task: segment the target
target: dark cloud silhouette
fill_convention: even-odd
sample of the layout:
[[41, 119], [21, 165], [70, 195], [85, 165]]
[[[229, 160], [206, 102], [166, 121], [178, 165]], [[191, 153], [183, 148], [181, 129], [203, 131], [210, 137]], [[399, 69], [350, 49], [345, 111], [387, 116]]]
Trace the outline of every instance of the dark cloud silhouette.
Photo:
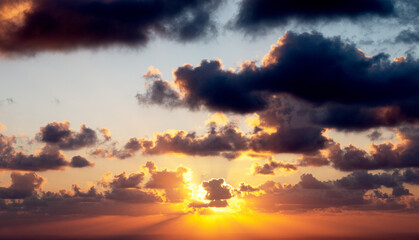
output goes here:
[[77, 150], [84, 147], [88, 147], [92, 146], [97, 143], [98, 138], [96, 132], [82, 124], [79, 133], [73, 131], [70, 127], [70, 123], [67, 121], [63, 122], [53, 122], [48, 124], [44, 127], [41, 127], [40, 132], [36, 135], [37, 140], [56, 146], [63, 150]]
[[[327, 38], [316, 32], [298, 34], [288, 31], [278, 42], [264, 58], [262, 66], [247, 62], [243, 64], [240, 71], [235, 72], [224, 70], [219, 60], [203, 61], [196, 67], [185, 65], [174, 70], [175, 83], [179, 89], [179, 94], [167, 101], [181, 102], [180, 106], [185, 106], [192, 110], [197, 110], [204, 106], [209, 110], [240, 113], [249, 113], [267, 110], [278, 95], [289, 95], [305, 103], [304, 108], [309, 111], [304, 113], [311, 123], [325, 127], [334, 127], [345, 130], [361, 130], [381, 126], [394, 126], [399, 124], [416, 122], [419, 117], [417, 111], [419, 65], [418, 61], [409, 56], [392, 61], [387, 54], [381, 53], [371, 57], [367, 56], [357, 48], [354, 44], [346, 43], [338, 37]], [[147, 103], [160, 104], [149, 97]], [[140, 94], [142, 101], [148, 96]], [[153, 89], [153, 83], [148, 86]]]
[[[411, 210], [417, 207], [412, 203], [417, 201], [403, 185], [407, 182], [404, 176], [412, 170], [406, 170], [403, 174], [398, 171], [391, 173], [382, 173], [374, 174], [363, 171], [354, 172], [343, 178], [332, 181], [320, 181], [310, 174], [305, 174], [301, 175], [300, 180], [297, 184], [292, 185], [282, 185], [273, 181], [269, 181], [257, 187], [262, 191], [255, 194], [251, 192], [246, 192], [242, 193], [241, 197], [245, 198], [250, 207], [265, 211], [273, 212], [280, 211], [290, 211], [292, 212], [307, 211], [315, 209], [336, 208], [350, 210], [361, 210], [398, 211]], [[388, 187], [393, 189], [391, 195], [380, 190], [383, 187]]]
[[139, 184], [144, 180], [145, 173], [136, 173], [126, 174], [126, 172], [122, 172], [122, 173], [113, 177], [112, 181], [107, 183], [103, 183], [104, 185], [108, 185], [112, 187], [113, 188], [139, 188]]
[[231, 198], [232, 196], [230, 187], [224, 183], [224, 179], [220, 178], [221, 179], [212, 179], [207, 182], [202, 182], [202, 186], [206, 192], [207, 191], [206, 196], [205, 194], [205, 199], [213, 201], [216, 200], [226, 200]]
[[70, 166], [75, 168], [92, 167], [96, 165], [94, 163], [89, 161], [85, 158], [81, 156], [75, 156], [71, 158]]
[[[89, 48], [107, 47], [113, 45], [120, 45], [132, 47], [143, 46], [156, 35], [183, 42], [198, 39], [216, 32], [216, 27], [212, 16], [214, 12], [222, 2], [222, 0], [199, 1], [195, 0], [143, 0], [139, 1], [117, 0], [91, 0], [87, 1], [81, 0], [70, 1], [66, 0], [34, 0], [25, 2], [29, 3], [25, 13], [21, 13], [20, 20], [0, 19], [0, 24], [2, 28], [0, 42], [0, 48], [2, 52], [10, 54], [33, 54], [39, 51], [71, 50], [82, 47]], [[8, 1], [1, 4], [4, 5], [12, 2]]]
[[269, 159], [268, 162], [262, 165], [255, 163], [252, 168], [253, 174], [255, 175], [259, 174], [266, 175], [274, 175], [275, 173], [274, 171], [277, 169], [282, 169], [285, 171], [293, 171], [297, 170], [297, 166], [293, 164], [280, 162], [281, 161], [274, 161], [273, 159]]
[[182, 131], [178, 131], [174, 133], [165, 133], [156, 135], [156, 139], [144, 149], [142, 153], [151, 155], [173, 153], [179, 153], [188, 155], [203, 156], [216, 156], [221, 155], [225, 157], [234, 157], [237, 155], [224, 155], [227, 153], [234, 153], [240, 151], [244, 151], [248, 149], [248, 140], [245, 135], [233, 125], [229, 124], [230, 125], [223, 126], [218, 129], [211, 127], [208, 134], [204, 136], [197, 136], [195, 132], [189, 133]]
[[130, 189], [132, 188], [124, 189], [116, 188], [111, 191], [109, 191], [105, 192], [105, 197], [108, 199], [125, 202], [140, 203], [149, 203], [162, 202], [162, 201], [161, 197], [153, 193], [137, 189]]
[[294, 153], [315, 154], [320, 149], [326, 148], [332, 141], [323, 135], [324, 129], [316, 127], [280, 127], [274, 132], [268, 132], [260, 131], [255, 134], [250, 133], [246, 134], [237, 128], [236, 124], [230, 123], [223, 126], [218, 126], [214, 123], [211, 123], [207, 134], [199, 136], [195, 132], [175, 131], [170, 131], [155, 135], [155, 139], [131, 138], [120, 150], [114, 145], [107, 149], [103, 148], [97, 148], [91, 154], [95, 156], [124, 159], [131, 157], [138, 151], [145, 155], [182, 154], [192, 156], [220, 156], [230, 160], [236, 159], [247, 151], [260, 152], [283, 153]]
[[357, 171], [349, 175], [338, 180], [336, 180], [335, 184], [340, 187], [348, 189], [361, 189], [366, 190], [377, 189], [382, 186], [390, 188], [393, 188], [393, 195], [396, 196], [408, 195], [410, 194], [409, 190], [405, 189], [402, 185], [403, 181], [402, 177], [396, 172], [393, 174], [384, 173], [378, 174], [372, 174], [365, 171]]
[[132, 203], [149, 203], [162, 202], [163, 200], [159, 195], [153, 192], [147, 191], [142, 189], [140, 185], [143, 181], [146, 175], [142, 172], [128, 174], [125, 172], [121, 172], [123, 173], [117, 175], [111, 176], [111, 179], [108, 179], [105, 174], [103, 179], [98, 182], [105, 187], [109, 187], [111, 189], [104, 192], [105, 198], [108, 199], [125, 202]]
[[5, 169], [19, 170], [30, 171], [37, 171], [56, 170], [61, 169], [69, 165], [69, 162], [66, 160], [64, 155], [57, 148], [49, 146], [45, 146], [41, 148], [37, 154], [32, 154], [28, 155], [21, 151], [16, 151], [14, 146], [15, 142], [15, 138], [7, 136], [0, 134], [0, 168]]
[[329, 148], [329, 155], [328, 157], [334, 168], [344, 171], [363, 170], [386, 169], [419, 167], [419, 163], [418, 159], [419, 153], [418, 151], [419, 147], [419, 129], [416, 127], [403, 127], [399, 129], [398, 133], [402, 141], [400, 144], [395, 145], [391, 143], [385, 143], [377, 145], [372, 143], [371, 147], [371, 151], [368, 153], [364, 150], [351, 145], [347, 146], [342, 149], [338, 143]]
[[234, 28], [241, 29], [249, 33], [259, 32], [275, 26], [284, 26], [291, 20], [307, 23], [320, 20], [326, 21], [344, 19], [355, 19], [364, 16], [376, 16], [387, 17], [394, 14], [394, 6], [392, 0], [373, 0], [369, 1], [357, 0], [353, 1], [345, 0], [334, 1], [326, 0], [315, 1], [305, 0], [286, 1], [268, 0], [242, 0], [239, 4], [239, 11], [232, 23]]
[[34, 194], [35, 190], [40, 188], [45, 181], [42, 177], [39, 176], [35, 173], [26, 173], [24, 174], [13, 172], [12, 171], [11, 176], [12, 184], [8, 187], [0, 187], [0, 199], [23, 199], [29, 197]]
[[[187, 205], [189, 206], [187, 207], [195, 209], [213, 207], [220, 208], [224, 208], [229, 206], [227, 200], [233, 197], [232, 193], [233, 189], [228, 185], [226, 185], [224, 179], [220, 178], [221, 179], [212, 179], [206, 182], [202, 182], [202, 186], [206, 192], [205, 199], [210, 202], [198, 201], [193, 201]], [[242, 185], [245, 186], [247, 185]]]
[[323, 135], [324, 129], [319, 128], [315, 127], [305, 127], [293, 128], [281, 127], [274, 133], [264, 133], [251, 137], [251, 141], [250, 146], [255, 151], [268, 151], [278, 153], [312, 153], [316, 152], [320, 149], [325, 148], [328, 144], [330, 140]]

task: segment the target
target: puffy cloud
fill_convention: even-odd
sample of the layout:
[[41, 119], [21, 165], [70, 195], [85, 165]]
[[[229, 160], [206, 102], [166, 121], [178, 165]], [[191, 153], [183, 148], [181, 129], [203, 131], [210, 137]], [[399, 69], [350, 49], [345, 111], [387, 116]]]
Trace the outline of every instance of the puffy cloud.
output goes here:
[[110, 182], [105, 180], [101, 182], [103, 185], [112, 187], [113, 188], [140, 188], [139, 185], [144, 179], [145, 174], [141, 172], [139, 173], [132, 173], [128, 175], [125, 171], [120, 174], [113, 176], [113, 178]]
[[[199, 156], [217, 156], [226, 153], [232, 153], [248, 150], [248, 141], [244, 133], [238, 130], [233, 124], [220, 127], [218, 130], [211, 126], [209, 133], [203, 137], [196, 136], [196, 132], [188, 133], [184, 131], [169, 132], [156, 135], [156, 137], [152, 144], [151, 144], [143, 150], [143, 153], [152, 155], [159, 154], [176, 153]], [[222, 155], [227, 157], [230, 155]]]
[[[81, 48], [96, 48], [114, 45], [120, 45], [132, 47], [144, 46], [153, 36], [157, 35], [180, 41], [188, 41], [198, 39], [216, 31], [215, 23], [212, 17], [213, 13], [222, 2], [222, 0], [200, 1], [194, 0], [190, 1], [180, 0], [129, 1], [121, 0], [91, 0], [87, 1], [81, 0], [70, 1], [64, 0], [34, 0], [30, 1], [19, 1], [20, 5], [11, 1], [2, 1], [3, 6], [7, 5], [19, 13], [19, 19], [0, 18], [0, 24], [2, 28], [0, 40], [0, 49], [7, 54], [33, 54], [39, 51], [70, 50]], [[11, 10], [2, 7], [2, 11]]]
[[107, 199], [126, 202], [135, 203], [149, 203], [162, 202], [162, 198], [154, 192], [147, 191], [143, 189], [140, 185], [143, 181], [146, 175], [142, 172], [127, 174], [125, 171], [121, 173], [116, 175], [112, 175], [111, 173], [106, 173], [103, 177], [98, 183], [106, 187], [111, 189], [104, 191], [104, 197]]
[[71, 158], [70, 166], [75, 168], [92, 167], [96, 165], [94, 163], [89, 161], [85, 158], [81, 156], [75, 156]]
[[329, 148], [329, 158], [334, 168], [344, 171], [350, 171], [364, 169], [364, 170], [383, 169], [405, 168], [412, 167], [419, 167], [419, 163], [418, 159], [419, 153], [418, 151], [419, 147], [419, 130], [417, 127], [408, 126], [399, 128], [398, 133], [402, 143], [396, 145], [389, 143], [385, 143], [377, 145], [372, 143], [371, 147], [371, 151], [368, 153], [364, 150], [351, 145], [347, 146], [342, 149], [338, 143]]
[[297, 170], [297, 166], [293, 164], [280, 162], [281, 161], [274, 161], [274, 160], [270, 158], [266, 164], [261, 165], [257, 163], [254, 163], [252, 167], [252, 171], [254, 175], [260, 174], [265, 175], [272, 175], [276, 174], [273, 172], [277, 169], [280, 169], [286, 171], [295, 171]]
[[40, 149], [38, 153], [34, 154], [27, 155], [22, 151], [16, 151], [14, 145], [15, 141], [15, 137], [11, 137], [4, 135], [0, 134], [0, 168], [16, 170], [35, 171], [56, 170], [61, 169], [70, 164], [66, 161], [65, 157], [57, 148], [50, 146], [45, 146]]
[[159, 134], [155, 134], [155, 139], [131, 138], [122, 148], [118, 149], [114, 145], [107, 149], [103, 148], [97, 148], [91, 154], [95, 156], [124, 159], [133, 156], [136, 152], [140, 152], [145, 155], [182, 154], [192, 156], [220, 156], [230, 160], [236, 159], [247, 152], [276, 153], [292, 153], [315, 154], [318, 150], [327, 148], [332, 141], [324, 135], [324, 129], [313, 127], [279, 127], [272, 132], [260, 131], [256, 133], [245, 133], [238, 129], [235, 123], [226, 123], [222, 126], [217, 126], [215, 122], [208, 122], [209, 129], [207, 134], [199, 136], [194, 132], [190, 132], [171, 130]]
[[352, 1], [346, 0], [334, 1], [322, 0], [313, 2], [309, 0], [283, 1], [268, 0], [242, 0], [239, 4], [239, 11], [233, 22], [234, 28], [242, 29], [249, 33], [257, 31], [265, 30], [270, 27], [286, 25], [290, 20], [296, 20], [302, 22], [311, 22], [319, 20], [323, 20], [352, 19], [358, 18], [362, 16], [389, 16], [394, 14], [394, 6], [392, 0], [374, 0], [368, 1], [358, 0]]
[[219, 179], [211, 179], [210, 181], [202, 183], [202, 186], [207, 193], [206, 192], [205, 199], [213, 201], [216, 200], [226, 200], [231, 198], [232, 196], [230, 187], [228, 185], [224, 184], [225, 180], [221, 178]]
[[193, 209], [214, 207], [217, 208], [224, 208], [229, 206], [227, 200], [233, 197], [232, 191], [234, 190], [230, 186], [226, 184], [224, 179], [220, 178], [221, 179], [212, 179], [206, 182], [203, 182], [202, 185], [203, 188], [206, 192], [205, 199], [209, 202], [201, 201], [193, 201], [188, 204], [188, 207]]
[[70, 123], [67, 121], [64, 122], [53, 122], [48, 124], [44, 127], [41, 127], [40, 131], [37, 135], [36, 138], [40, 141], [56, 146], [61, 149], [66, 150], [77, 150], [84, 147], [88, 147], [92, 146], [97, 143], [97, 135], [95, 131], [81, 124], [80, 133], [74, 132], [70, 127]]
[[143, 166], [148, 170], [151, 175], [149, 181], [145, 184], [145, 188], [154, 189], [163, 189], [165, 194], [164, 195], [167, 201], [172, 202], [182, 202], [191, 195], [191, 191], [188, 185], [189, 181], [187, 178], [187, 174], [189, 174], [189, 170], [184, 167], [178, 167], [175, 171], [171, 171], [166, 169], [158, 171], [153, 161], [149, 161]]
[[[245, 199], [249, 207], [265, 211], [273, 212], [278, 211], [305, 211], [317, 209], [336, 208], [342, 210], [376, 210], [380, 211], [389, 210], [411, 210], [416, 207], [413, 203], [417, 201], [403, 185], [406, 181], [404, 175], [412, 173], [395, 171], [392, 173], [382, 173], [374, 174], [364, 171], [354, 172], [343, 178], [332, 181], [321, 181], [317, 179], [310, 174], [305, 174], [301, 175], [300, 180], [297, 184], [282, 185], [273, 181], [268, 181], [258, 187], [259, 191], [255, 194], [251, 192], [245, 192], [240, 196]], [[388, 187], [393, 189], [391, 194], [382, 191], [381, 187]]]
[[29, 197], [34, 194], [35, 190], [40, 188], [45, 181], [42, 177], [39, 176], [35, 173], [27, 173], [23, 174], [14, 172], [11, 172], [11, 178], [12, 182], [10, 186], [6, 188], [7, 187], [0, 187], [0, 199], [23, 199]]
[[255, 151], [268, 151], [276, 153], [315, 153], [320, 149], [324, 149], [328, 144], [330, 140], [323, 135], [325, 129], [314, 127], [298, 127], [294, 128], [290, 127], [281, 127], [274, 133], [263, 133], [254, 137], [251, 137], [251, 141], [250, 146]]
[[[222, 63], [218, 60], [207, 61], [203, 60], [200, 65], [194, 67], [188, 64], [178, 68], [174, 72], [175, 79], [174, 83], [179, 90], [178, 95], [169, 101], [181, 102], [180, 106], [195, 110], [205, 107], [210, 110], [225, 112], [246, 113], [259, 112], [269, 109], [278, 96], [285, 95], [291, 96], [300, 102], [303, 107], [300, 118], [306, 118], [305, 122], [322, 127], [333, 127], [345, 130], [361, 130], [381, 126], [393, 126], [403, 123], [417, 121], [418, 83], [419, 63], [411, 56], [407, 56], [405, 61], [392, 61], [386, 53], [380, 53], [371, 57], [367, 56], [353, 44], [347, 43], [337, 37], [328, 38], [316, 32], [299, 34], [291, 32], [287, 32], [264, 58], [262, 66], [244, 64], [241, 70], [234, 72], [223, 69]], [[148, 103], [160, 104], [148, 97]], [[153, 82], [148, 88], [153, 88]], [[172, 91], [178, 91], [173, 86]], [[139, 94], [144, 98], [147, 96]]]

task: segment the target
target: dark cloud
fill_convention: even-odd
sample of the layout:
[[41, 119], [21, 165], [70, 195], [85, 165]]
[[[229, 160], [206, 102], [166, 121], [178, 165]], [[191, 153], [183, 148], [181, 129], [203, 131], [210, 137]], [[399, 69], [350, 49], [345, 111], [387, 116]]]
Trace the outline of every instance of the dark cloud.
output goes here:
[[408, 189], [404, 188], [402, 184], [403, 180], [401, 176], [397, 173], [391, 174], [386, 173], [376, 174], [372, 174], [365, 171], [358, 171], [340, 179], [335, 182], [336, 185], [347, 189], [361, 189], [366, 190], [377, 189], [382, 186], [394, 189], [393, 190], [392, 195], [397, 197], [405, 195], [411, 195]]
[[324, 129], [319, 128], [315, 127], [305, 127], [293, 128], [281, 127], [274, 133], [263, 133], [259, 135], [252, 137], [250, 145], [252, 150], [257, 151], [268, 151], [278, 153], [312, 153], [316, 152], [320, 149], [325, 148], [328, 144], [330, 140], [323, 135]]
[[419, 167], [419, 163], [418, 159], [419, 153], [419, 129], [416, 127], [404, 127], [399, 129], [398, 133], [402, 141], [400, 144], [395, 145], [391, 143], [385, 143], [377, 145], [372, 143], [371, 150], [369, 153], [364, 150], [351, 145], [347, 146], [342, 149], [338, 143], [329, 148], [329, 158], [334, 168], [344, 171], [362, 170], [387, 169], [402, 168], [415, 167]]
[[373, 130], [370, 134], [367, 135], [371, 141], [375, 141], [380, 139], [382, 135], [382, 132], [376, 129], [377, 130]]
[[239, 4], [239, 11], [232, 24], [235, 28], [244, 30], [249, 33], [259, 32], [275, 26], [284, 26], [291, 20], [296, 20], [300, 22], [309, 23], [314, 21], [323, 20], [328, 21], [342, 19], [355, 19], [364, 16], [376, 16], [387, 17], [394, 14], [394, 8], [392, 0], [372, 0], [368, 1], [358, 0], [341, 0], [337, 1], [323, 0], [318, 1], [302, 0], [288, 1], [266, 0], [242, 0]]
[[217, 200], [226, 200], [231, 198], [232, 196], [230, 187], [224, 183], [224, 179], [220, 178], [221, 179], [211, 179], [210, 181], [202, 183], [202, 186], [207, 193], [206, 192], [205, 199], [208, 200], [214, 201]]
[[[34, 0], [29, 2], [29, 9], [22, 15], [20, 20], [14, 20], [0, 19], [1, 30], [0, 47], [1, 51], [7, 53], [33, 54], [39, 51], [56, 50], [70, 50], [82, 47], [87, 48], [95, 48], [116, 45], [120, 45], [132, 47], [143, 46], [151, 39], [157, 35], [183, 42], [198, 39], [216, 31], [215, 23], [212, 17], [213, 13], [223, 1], [221, 0], [202, 1], [192, 0], [142, 0], [138, 1], [120, 0], [76, 0], [72, 1], [64, 0]], [[10, 0], [1, 4], [9, 4]]]
[[96, 165], [94, 163], [89, 161], [85, 158], [81, 156], [75, 156], [71, 158], [70, 166], [75, 168], [92, 167]]
[[142, 104], [149, 105], [156, 104], [171, 108], [181, 105], [179, 93], [172, 89], [168, 82], [160, 79], [155, 79], [152, 83], [151, 87], [147, 88], [147, 92], [144, 94], [137, 94], [136, 96], [139, 103]]
[[159, 195], [154, 192], [147, 191], [142, 189], [140, 185], [143, 181], [146, 175], [142, 172], [128, 174], [125, 171], [115, 176], [109, 173], [105, 174], [103, 178], [98, 182], [105, 187], [111, 188], [103, 193], [105, 197], [107, 199], [131, 203], [149, 203], [162, 202], [163, 200]]
[[120, 150], [113, 145], [110, 149], [98, 148], [90, 154], [102, 157], [116, 157], [120, 159], [131, 157], [137, 152], [147, 155], [176, 154], [183, 154], [191, 156], [221, 156], [229, 160], [235, 159], [239, 157], [247, 151], [260, 152], [285, 153], [295, 153], [314, 154], [320, 149], [324, 149], [329, 145], [331, 140], [323, 135], [324, 129], [316, 127], [280, 127], [274, 132], [268, 132], [260, 131], [255, 134], [246, 134], [237, 128], [236, 124], [230, 123], [223, 126], [217, 126], [215, 123], [209, 124], [209, 129], [207, 134], [199, 136], [194, 132], [176, 131], [170, 131], [155, 135], [155, 139], [132, 138]]
[[272, 175], [276, 174], [273, 172], [277, 169], [282, 169], [285, 171], [295, 171], [297, 170], [297, 166], [293, 164], [280, 162], [281, 161], [274, 161], [273, 159], [269, 159], [268, 162], [262, 165], [255, 163], [252, 168], [253, 174], [255, 175], [259, 174], [266, 175]]
[[125, 202], [140, 203], [147, 203], [162, 202], [162, 201], [161, 197], [153, 193], [144, 191], [142, 190], [129, 188], [125, 189], [117, 188], [115, 188], [110, 191], [105, 192], [105, 197], [108, 199]]
[[57, 148], [49, 146], [45, 146], [41, 148], [37, 154], [32, 154], [28, 155], [21, 151], [16, 151], [14, 146], [15, 142], [15, 138], [7, 136], [0, 134], [0, 168], [5, 169], [19, 170], [30, 171], [35, 171], [56, 170], [61, 169], [69, 165], [69, 162], [66, 160], [64, 155]]
[[[271, 212], [276, 211], [306, 211], [315, 209], [336, 208], [350, 210], [366, 210], [395, 211], [411, 210], [416, 207], [412, 203], [416, 201], [408, 190], [402, 185], [406, 182], [404, 176], [408, 171], [401, 173], [397, 170], [392, 173], [382, 173], [374, 174], [363, 171], [359, 171], [337, 180], [331, 181], [321, 181], [317, 179], [310, 174], [302, 174], [299, 183], [292, 185], [282, 185], [273, 181], [268, 181], [257, 188], [263, 191], [256, 194], [251, 192], [247, 192], [241, 195], [249, 205], [249, 207]], [[391, 194], [382, 191], [382, 186], [394, 189]]]
[[44, 127], [41, 127], [40, 131], [37, 135], [36, 138], [40, 141], [56, 146], [63, 150], [77, 150], [84, 147], [88, 147], [92, 146], [97, 143], [97, 135], [95, 131], [91, 129], [86, 127], [85, 125], [81, 125], [80, 132], [78, 133], [73, 131], [70, 127], [70, 123], [67, 121], [63, 122], [53, 122], [48, 124]]
[[216, 156], [221, 155], [225, 157], [235, 157], [235, 154], [230, 155], [227, 153], [234, 153], [247, 150], [249, 148], [247, 139], [244, 133], [237, 129], [236, 126], [230, 124], [219, 128], [220, 129], [211, 128], [208, 134], [204, 136], [196, 136], [196, 132], [188, 133], [184, 131], [178, 131], [174, 133], [165, 133], [156, 135], [154, 142], [147, 147], [143, 149], [143, 153], [151, 155], [160, 154], [177, 153], [198, 156]]
[[412, 29], [402, 30], [398, 35], [395, 40], [398, 43], [415, 44], [419, 43], [419, 29], [417, 28], [413, 30]]
[[[202, 186], [206, 192], [205, 199], [210, 202], [198, 201], [194, 201], [188, 204], [188, 207], [194, 209], [214, 207], [217, 208], [224, 208], [229, 206], [227, 200], [233, 197], [232, 193], [233, 189], [228, 185], [226, 185], [224, 179], [220, 178], [221, 179], [212, 179], [206, 182], [202, 182]], [[247, 190], [252, 190], [251, 186], [247, 185], [242, 184], [244, 189], [247, 186]]]
[[[404, 123], [416, 122], [419, 116], [417, 112], [418, 90], [419, 62], [410, 56], [391, 61], [388, 54], [382, 53], [369, 57], [359, 50], [354, 44], [346, 43], [338, 37], [327, 38], [316, 32], [298, 34], [288, 31], [278, 42], [264, 58], [262, 66], [247, 62], [243, 64], [240, 71], [235, 72], [228, 70], [224, 70], [219, 60], [203, 61], [199, 66], [185, 65], [174, 70], [175, 83], [180, 93], [169, 101], [181, 102], [180, 106], [184, 106], [194, 111], [205, 106], [208, 110], [241, 113], [259, 112], [269, 109], [279, 95], [288, 95], [301, 102], [304, 112], [298, 113], [307, 118], [306, 122], [323, 127], [333, 127], [344, 130], [363, 130], [374, 127], [383, 126], [394, 126]], [[160, 104], [149, 97], [147, 103]], [[142, 101], [148, 96], [140, 94]], [[153, 82], [148, 88], [153, 88]]]
[[36, 189], [40, 188], [45, 181], [42, 177], [39, 176], [35, 173], [27, 173], [23, 174], [12, 172], [11, 177], [12, 182], [10, 186], [6, 188], [7, 187], [0, 187], [0, 199], [23, 199], [29, 197], [34, 193]]
[[105, 184], [110, 186], [113, 188], [139, 188], [139, 184], [144, 180], [145, 173], [136, 173], [126, 174], [126, 172], [122, 172], [121, 174], [117, 175], [114, 176], [111, 182]]

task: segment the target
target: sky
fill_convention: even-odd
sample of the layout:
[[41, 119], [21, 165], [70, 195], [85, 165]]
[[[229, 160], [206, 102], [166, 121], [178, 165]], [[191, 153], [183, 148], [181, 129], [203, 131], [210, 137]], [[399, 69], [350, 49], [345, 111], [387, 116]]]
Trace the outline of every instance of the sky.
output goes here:
[[317, 0], [207, 0], [0, 0], [0, 239], [340, 239], [418, 239], [417, 223], [419, 219], [419, 58], [417, 53], [419, 40], [419, 2], [412, 0]]

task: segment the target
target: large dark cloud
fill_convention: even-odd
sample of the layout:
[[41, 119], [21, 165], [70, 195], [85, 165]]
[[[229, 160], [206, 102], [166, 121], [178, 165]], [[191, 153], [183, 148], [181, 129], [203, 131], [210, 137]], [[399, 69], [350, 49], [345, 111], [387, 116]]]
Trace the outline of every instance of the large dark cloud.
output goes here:
[[[95, 48], [113, 45], [136, 46], [145, 45], [153, 36], [157, 35], [180, 41], [188, 41], [198, 39], [216, 31], [215, 23], [211, 17], [223, 0], [198, 1], [193, 0], [73, 0], [29, 0], [30, 6], [18, 21], [13, 21], [6, 19], [0, 19], [0, 24], [2, 28], [0, 40], [0, 48], [2, 52], [31, 54], [38, 51], [53, 50], [69, 50], [81, 47]], [[12, 1], [3, 1], [2, 5], [8, 4]]]
[[13, 172], [11, 174], [11, 178], [12, 184], [8, 187], [0, 187], [0, 199], [23, 199], [32, 196], [36, 189], [40, 188], [45, 181], [42, 177], [39, 176], [35, 173], [28, 173], [22, 174]]
[[[316, 32], [298, 34], [288, 31], [278, 42], [264, 58], [262, 67], [250, 62], [243, 63], [240, 71], [235, 72], [223, 69], [220, 60], [202, 61], [199, 66], [185, 65], [174, 70], [175, 82], [180, 91], [178, 95], [160, 95], [159, 101], [148, 98], [148, 103], [168, 105], [171, 101], [180, 102], [179, 106], [185, 106], [194, 111], [205, 106], [208, 110], [241, 113], [259, 112], [269, 109], [279, 95], [291, 96], [304, 104], [306, 112], [302, 112], [311, 123], [326, 127], [333, 127], [350, 130], [358, 130], [381, 126], [394, 126], [401, 123], [417, 121], [419, 116], [417, 111], [419, 99], [419, 61], [410, 56], [392, 61], [387, 54], [381, 53], [371, 57], [367, 56], [353, 44], [347, 43], [337, 37], [328, 38]], [[142, 104], [147, 95], [138, 94], [138, 98]], [[152, 83], [150, 89], [154, 88]]]
[[38, 132], [36, 138], [40, 141], [56, 146], [63, 150], [77, 150], [84, 147], [88, 147], [92, 146], [98, 142], [97, 134], [94, 130], [89, 128], [84, 125], [81, 125], [80, 132], [78, 133], [72, 130], [68, 121], [63, 122], [52, 122], [41, 128], [39, 134]]
[[308, 0], [297, 0], [293, 1], [279, 0], [242, 0], [239, 4], [239, 11], [233, 22], [233, 26], [238, 29], [242, 29], [250, 33], [265, 30], [270, 27], [280, 26], [284, 26], [291, 20], [295, 20], [306, 23], [321, 20], [354, 19], [363, 16], [389, 16], [394, 14], [394, 8], [393, 1], [389, 0], [372, 0], [368, 1], [360, 0], [339, 0], [335, 1], [327, 0], [312, 1]]

